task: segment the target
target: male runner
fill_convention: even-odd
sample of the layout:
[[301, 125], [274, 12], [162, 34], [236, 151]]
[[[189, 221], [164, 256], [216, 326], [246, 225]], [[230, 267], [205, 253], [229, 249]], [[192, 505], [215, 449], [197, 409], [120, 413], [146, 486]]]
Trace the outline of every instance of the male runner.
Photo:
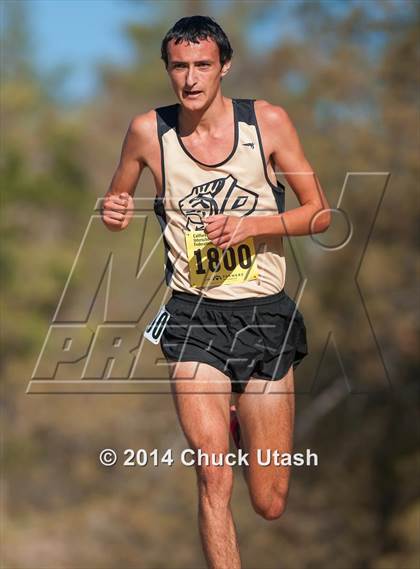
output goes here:
[[[141, 173], [146, 166], [152, 171], [156, 186], [155, 211], [163, 231], [166, 255], [166, 278], [173, 295], [165, 307], [170, 316], [160, 341], [169, 366], [176, 410], [190, 447], [210, 454], [228, 452], [231, 395], [234, 391], [241, 436], [240, 445], [250, 455], [245, 475], [254, 509], [267, 520], [277, 519], [285, 509], [290, 471], [285, 467], [260, 467], [255, 456], [258, 449], [292, 453], [294, 415], [293, 369], [307, 353], [305, 328], [302, 316], [284, 290], [285, 264], [282, 241], [284, 235], [304, 235], [324, 231], [330, 223], [328, 204], [310, 165], [306, 159], [291, 121], [284, 109], [262, 100], [230, 99], [222, 96], [221, 81], [231, 68], [232, 50], [228, 39], [218, 24], [208, 17], [196, 16], [180, 19], [162, 41], [162, 58], [179, 103], [133, 117], [124, 141], [120, 161], [104, 200], [103, 221], [110, 230], [124, 230], [133, 215], [133, 195]], [[214, 569], [236, 569], [240, 567], [240, 558], [230, 504], [233, 480], [232, 467], [211, 465], [196, 467], [199, 493], [199, 524], [204, 552], [209, 566]], [[284, 187], [275, 179], [274, 167], [283, 172], [301, 206], [284, 213]]]

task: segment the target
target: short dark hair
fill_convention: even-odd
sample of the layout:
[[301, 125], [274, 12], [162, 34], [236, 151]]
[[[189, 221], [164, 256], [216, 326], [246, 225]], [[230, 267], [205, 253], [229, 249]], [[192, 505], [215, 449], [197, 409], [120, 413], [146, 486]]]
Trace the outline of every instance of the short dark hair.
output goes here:
[[217, 44], [219, 48], [221, 66], [232, 58], [233, 51], [227, 36], [221, 27], [211, 18], [207, 16], [197, 16], [185, 17], [180, 19], [175, 24], [167, 33], [162, 41], [161, 50], [161, 57], [164, 61], [166, 66], [168, 66], [168, 53], [167, 49], [168, 43], [174, 39], [176, 44], [186, 41], [186, 42], [199, 43], [200, 40], [204, 40], [209, 38], [214, 40]]

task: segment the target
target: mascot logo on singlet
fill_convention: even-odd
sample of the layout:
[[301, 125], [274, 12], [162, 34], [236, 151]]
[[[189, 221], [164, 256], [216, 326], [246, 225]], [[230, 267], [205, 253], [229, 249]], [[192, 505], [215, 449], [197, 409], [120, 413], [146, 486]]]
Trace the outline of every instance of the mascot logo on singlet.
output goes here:
[[236, 179], [232, 176], [227, 176], [229, 177], [216, 179], [201, 185], [193, 187], [191, 191], [186, 197], [179, 201], [179, 206], [180, 210], [187, 219], [186, 231], [200, 231], [204, 230], [203, 218], [212, 215], [234, 212], [235, 213], [240, 212], [242, 216], [249, 215], [255, 210], [259, 196], [254, 192], [238, 185]]

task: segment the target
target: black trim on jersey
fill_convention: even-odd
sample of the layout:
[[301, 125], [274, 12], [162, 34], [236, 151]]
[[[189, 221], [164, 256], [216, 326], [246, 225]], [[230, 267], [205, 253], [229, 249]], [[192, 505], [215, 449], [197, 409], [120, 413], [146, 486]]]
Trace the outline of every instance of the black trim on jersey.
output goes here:
[[257, 134], [260, 150], [261, 159], [262, 159], [265, 178], [267, 182], [270, 186], [272, 190], [277, 206], [279, 212], [285, 212], [285, 186], [277, 179], [277, 185], [274, 185], [271, 181], [268, 175], [267, 167], [262, 140], [258, 123], [256, 116], [255, 107], [255, 99], [251, 100], [250, 99], [253, 117], [252, 124], [255, 126]]
[[166, 213], [164, 205], [164, 199], [166, 191], [166, 182], [164, 160], [163, 135], [170, 130], [175, 127], [176, 123], [177, 109], [177, 104], [164, 107], [156, 108], [157, 127], [157, 131], [161, 154], [162, 188], [161, 196], [155, 196], [154, 205], [154, 211], [161, 228], [165, 249], [165, 280], [168, 287], [174, 272], [174, 268], [168, 254], [169, 246], [165, 237], [164, 231], [167, 225]]
[[255, 126], [255, 122], [254, 115], [252, 107], [252, 99], [235, 99], [237, 107], [237, 114], [238, 122], [242, 122], [251, 125]]
[[162, 232], [163, 240], [165, 248], [165, 278], [167, 286], [169, 286], [171, 280], [174, 272], [174, 268], [168, 254], [169, 248], [164, 232], [167, 225], [166, 213], [163, 198], [156, 196], [154, 202], [154, 211], [160, 225]]
[[176, 126], [177, 116], [177, 104], [167, 106], [158, 108], [155, 110], [157, 117], [157, 131], [161, 154], [162, 187], [162, 198], [165, 194], [166, 190], [166, 183], [164, 163], [163, 138], [164, 134]]
[[[187, 155], [190, 158], [195, 162], [204, 167], [209, 168], [216, 168], [221, 166], [228, 162], [234, 155], [236, 151], [238, 143], [239, 135], [238, 115], [237, 110], [237, 101], [234, 99], [232, 99], [233, 112], [234, 116], [234, 142], [232, 150], [226, 159], [216, 164], [207, 164], [200, 161], [193, 156], [184, 145], [182, 141], [181, 137], [179, 133], [178, 120], [176, 120], [176, 125], [175, 129], [178, 141], [182, 149]], [[180, 105], [177, 105], [179, 111]]]

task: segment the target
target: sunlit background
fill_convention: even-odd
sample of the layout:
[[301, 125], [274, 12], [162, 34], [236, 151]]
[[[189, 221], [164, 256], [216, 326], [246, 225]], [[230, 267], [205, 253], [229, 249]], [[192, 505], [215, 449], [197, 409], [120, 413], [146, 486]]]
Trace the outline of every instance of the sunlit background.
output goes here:
[[[173, 448], [175, 453], [186, 447], [169, 394], [93, 394], [57, 393], [67, 378], [80, 378], [81, 366], [59, 365], [52, 393], [25, 393], [84, 235], [88, 237], [57, 322], [85, 321], [94, 329], [103, 319], [104, 286], [91, 312], [86, 308], [100, 282], [100, 265], [112, 249], [116, 257], [111, 301], [114, 314], [139, 314], [138, 328], [143, 329], [164, 298], [162, 248], [156, 250], [145, 278], [135, 279], [142, 223], [137, 219], [124, 235], [109, 232], [100, 224], [89, 226], [97, 200], [105, 194], [118, 160], [122, 139], [133, 115], [175, 101], [160, 56], [160, 39], [179, 17], [200, 13], [213, 16], [227, 32], [234, 49], [233, 69], [223, 86], [226, 96], [263, 98], [286, 109], [295, 124], [306, 154], [334, 208], [346, 182], [342, 207], [354, 230], [348, 245], [337, 251], [323, 248], [306, 236], [287, 240], [287, 292], [299, 301], [307, 326], [310, 355], [297, 370], [296, 450], [311, 449], [319, 454], [320, 466], [293, 470], [287, 511], [279, 521], [268, 523], [253, 512], [240, 470], [236, 471], [232, 504], [245, 569], [417, 569], [419, 561], [418, 431], [417, 398], [419, 313], [416, 292], [416, 212], [418, 205], [419, 3], [408, 1], [249, 1], [168, 2], [31, 0], [2, 2], [1, 143], [2, 210], [0, 273], [2, 284], [3, 486], [3, 565], [9, 568], [204, 569], [197, 531], [195, 473], [184, 466], [106, 469], [97, 463], [101, 448]], [[140, 359], [140, 377], [158, 379], [166, 386], [166, 369], [155, 364], [161, 353], [149, 346]], [[338, 213], [329, 231], [319, 239], [330, 247], [341, 240], [347, 227]], [[149, 217], [144, 252], [150, 252], [160, 232], [156, 221]], [[147, 173], [142, 177], [135, 196], [154, 197], [153, 178]], [[291, 188], [287, 187], [287, 208], [298, 206]], [[106, 353], [98, 351], [98, 366], [106, 367]]]

